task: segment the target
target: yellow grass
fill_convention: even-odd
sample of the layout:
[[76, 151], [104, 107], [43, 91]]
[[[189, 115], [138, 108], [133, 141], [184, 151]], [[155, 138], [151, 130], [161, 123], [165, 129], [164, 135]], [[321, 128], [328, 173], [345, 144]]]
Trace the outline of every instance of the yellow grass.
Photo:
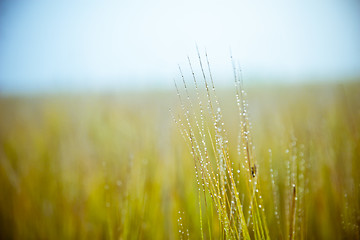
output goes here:
[[[186, 135], [187, 128], [175, 124], [168, 110], [171, 106], [176, 119], [185, 117], [175, 92], [135, 92], [130, 94], [41, 96], [35, 97], [0, 97], [0, 238], [5, 239], [227, 239], [243, 238], [302, 239], [359, 239], [360, 211], [360, 123], [360, 83], [348, 83], [343, 85], [283, 86], [273, 86], [249, 88], [247, 97], [249, 120], [252, 124], [251, 135], [253, 145], [250, 164], [243, 170], [245, 152], [238, 153], [238, 135], [240, 131], [235, 88], [225, 90], [217, 89], [218, 99], [227, 136], [227, 146], [217, 153], [216, 130], [210, 126], [211, 116], [204, 113], [205, 131], [199, 133], [201, 126], [198, 102], [195, 89], [188, 87], [200, 125], [199, 129], [193, 124], [193, 136], [200, 140], [204, 134], [205, 145], [197, 142], [203, 153], [194, 155], [205, 157], [205, 146], [214, 173], [219, 173], [216, 164], [217, 159], [221, 154], [229, 171], [235, 173], [232, 179], [229, 174], [215, 176], [215, 181], [203, 190], [201, 177], [196, 177], [191, 147], [198, 146], [182, 138], [181, 132]], [[184, 89], [179, 86], [182, 95], [186, 100]], [[207, 100], [206, 91], [199, 96]], [[202, 107], [208, 112], [205, 100]], [[252, 181], [257, 181], [256, 188]]]

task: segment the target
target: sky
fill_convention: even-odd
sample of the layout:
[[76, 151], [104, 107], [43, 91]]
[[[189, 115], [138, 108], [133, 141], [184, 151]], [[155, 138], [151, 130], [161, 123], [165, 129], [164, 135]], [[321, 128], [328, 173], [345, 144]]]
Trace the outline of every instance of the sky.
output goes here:
[[226, 0], [220, 1], [204, 0], [159, 0], [147, 1], [143, 0], [121, 1], [47, 1], [43, 0], [31, 1], [10, 0], [0, 2], [0, 92], [44, 91], [63, 90], [155, 88], [172, 87], [174, 78], [179, 78], [178, 64], [188, 73], [187, 56], [196, 64], [196, 44], [202, 54], [207, 51], [213, 72], [220, 84], [231, 78], [232, 70], [230, 58], [230, 49], [233, 56], [241, 65], [245, 80], [262, 82], [279, 81], [285, 82], [312, 81], [316, 79], [342, 79], [360, 76], [360, 2], [355, 0], [322, 0], [314, 1], [308, 0], [294, 1]]

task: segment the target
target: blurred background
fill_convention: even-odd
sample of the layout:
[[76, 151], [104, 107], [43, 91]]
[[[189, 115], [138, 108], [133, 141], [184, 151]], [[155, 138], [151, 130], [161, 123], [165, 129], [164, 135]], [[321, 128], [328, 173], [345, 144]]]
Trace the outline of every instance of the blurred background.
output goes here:
[[[187, 239], [186, 233], [190, 233], [190, 239], [227, 239], [214, 205], [204, 205], [204, 198], [213, 203], [209, 195], [200, 198], [189, 142], [180, 135], [189, 131], [184, 125], [176, 125], [171, 117], [186, 120], [185, 108], [180, 107], [173, 80], [178, 83], [180, 95], [186, 99], [178, 64], [182, 68], [190, 95], [194, 95], [193, 81], [187, 58], [191, 59], [199, 86], [200, 98], [194, 99], [189, 118], [201, 119], [197, 106], [208, 101], [196, 49], [197, 45], [205, 67], [205, 51], [208, 55], [228, 138], [228, 154], [236, 169], [245, 158], [238, 152], [238, 135], [245, 134], [239, 123], [241, 116], [248, 117], [237, 110], [232, 62], [230, 56], [234, 57], [236, 67], [241, 66], [247, 93], [249, 120], [252, 124], [253, 157], [258, 169], [256, 174], [261, 186], [262, 206], [270, 238], [285, 240], [292, 228], [296, 239], [360, 239], [360, 128], [360, 4], [359, 0], [245, 1], [179, 0], [87, 1], [1, 0], [0, 5], [0, 239]], [[290, 181], [298, 186], [296, 207], [290, 220], [290, 204], [294, 199]], [[251, 209], [243, 208], [252, 239], [254, 232]], [[244, 203], [252, 206], [241, 181], [236, 181]], [[213, 133], [214, 122], [209, 117], [205, 123]]]
[[76, 91], [122, 89], [152, 89], [173, 87], [172, 79], [178, 76], [177, 64], [186, 65], [188, 55], [196, 60], [195, 44], [203, 52], [206, 48], [215, 73], [221, 78], [218, 84], [232, 84], [232, 80], [226, 81], [227, 77], [232, 77], [229, 48], [235, 58], [240, 61], [247, 82], [283, 82], [288, 83], [309, 81], [354, 79], [360, 75], [360, 2], [355, 0], [337, 1], [312, 1], [308, 0], [291, 2], [277, 0], [265, 3], [257, 1], [177, 1], [92, 1], [4, 1], [0, 2], [0, 93], [23, 92]]

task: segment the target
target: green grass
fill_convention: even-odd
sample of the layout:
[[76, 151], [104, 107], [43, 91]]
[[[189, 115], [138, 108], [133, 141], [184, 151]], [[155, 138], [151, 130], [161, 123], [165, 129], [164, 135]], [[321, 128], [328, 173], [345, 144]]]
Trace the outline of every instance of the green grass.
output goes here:
[[[240, 118], [236, 101], [236, 89], [218, 90], [215, 98], [209, 76], [209, 94], [214, 108], [208, 108], [208, 94], [200, 73], [198, 80], [199, 100], [192, 79], [185, 79], [192, 107], [189, 103], [180, 78], [177, 82], [184, 106], [182, 107], [175, 93], [133, 93], [129, 94], [29, 97], [1, 97], [0, 105], [0, 238], [5, 239], [232, 239], [240, 238], [263, 239], [359, 239], [360, 211], [360, 178], [358, 172], [360, 168], [360, 83], [350, 83], [338, 85], [274, 86], [248, 88], [246, 114]], [[170, 106], [176, 120], [182, 119], [184, 125], [175, 124], [168, 110]], [[238, 124], [245, 123], [246, 129]], [[191, 129], [186, 121], [188, 116]], [[204, 111], [201, 118], [200, 107]]]

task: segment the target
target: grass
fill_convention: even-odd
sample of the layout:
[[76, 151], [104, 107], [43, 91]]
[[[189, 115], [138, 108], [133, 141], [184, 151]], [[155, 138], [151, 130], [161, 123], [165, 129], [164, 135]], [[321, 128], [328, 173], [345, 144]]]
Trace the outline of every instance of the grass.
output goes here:
[[[0, 97], [0, 237], [4, 239], [237, 239], [359, 239], [360, 211], [360, 178], [358, 173], [360, 154], [360, 86], [359, 82], [327, 85], [249, 87], [247, 95], [242, 86], [239, 71], [235, 69], [236, 86], [231, 90], [213, 89], [217, 79], [212, 80], [204, 57], [204, 76], [198, 63], [192, 65], [197, 86], [191, 77], [184, 76], [185, 88], [181, 76], [176, 81], [181, 103], [174, 93], [133, 93], [129, 94], [17, 97]], [[167, 111], [172, 105], [172, 115]], [[193, 71], [187, 67], [184, 73]]]

